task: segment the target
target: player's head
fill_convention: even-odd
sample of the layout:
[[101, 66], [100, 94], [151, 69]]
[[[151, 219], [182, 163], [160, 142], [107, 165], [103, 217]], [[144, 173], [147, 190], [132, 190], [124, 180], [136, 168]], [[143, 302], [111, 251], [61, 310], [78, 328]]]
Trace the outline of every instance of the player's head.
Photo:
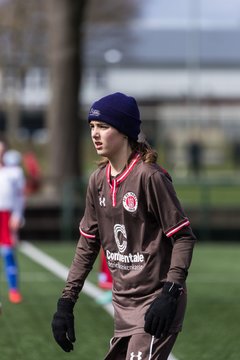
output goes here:
[[137, 103], [135, 98], [131, 97], [119, 92], [117, 92], [106, 96], [94, 102], [89, 112], [88, 117], [88, 122], [94, 121], [101, 121], [106, 123], [112, 126], [132, 140], [137, 141], [140, 130], [140, 123], [141, 125], [140, 115]]
[[21, 153], [15, 150], [9, 150], [5, 152], [3, 156], [3, 161], [4, 165], [9, 166], [19, 166], [21, 163], [22, 158]]

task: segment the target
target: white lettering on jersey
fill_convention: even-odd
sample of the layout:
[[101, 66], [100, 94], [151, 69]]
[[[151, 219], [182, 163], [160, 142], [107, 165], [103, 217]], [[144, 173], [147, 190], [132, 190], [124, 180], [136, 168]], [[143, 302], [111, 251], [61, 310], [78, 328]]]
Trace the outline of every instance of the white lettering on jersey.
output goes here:
[[114, 226], [114, 236], [119, 252], [122, 253], [126, 250], [127, 246], [127, 241], [125, 240], [124, 239], [121, 244], [119, 237], [119, 233], [121, 233], [126, 240], [127, 238], [126, 230], [124, 225], [117, 224], [115, 225]]
[[125, 263], [140, 263], [144, 262], [144, 255], [138, 252], [135, 254], [130, 253], [126, 255], [122, 254], [121, 254], [118, 252], [111, 252], [108, 250], [106, 251], [107, 259], [113, 261], [117, 261]]
[[125, 226], [120, 224], [114, 224], [114, 237], [118, 248], [118, 252], [112, 252], [106, 249], [106, 256], [108, 263], [109, 268], [116, 268], [129, 271], [131, 270], [138, 271], [142, 271], [145, 261], [144, 255], [139, 252], [133, 253], [126, 253], [125, 251], [127, 248], [127, 235]]

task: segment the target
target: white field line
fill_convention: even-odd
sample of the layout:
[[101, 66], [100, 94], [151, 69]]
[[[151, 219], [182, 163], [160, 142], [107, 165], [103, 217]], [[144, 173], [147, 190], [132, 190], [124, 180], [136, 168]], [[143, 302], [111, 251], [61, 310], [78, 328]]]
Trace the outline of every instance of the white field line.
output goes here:
[[[69, 269], [65, 266], [30, 243], [25, 241], [21, 241], [19, 249], [22, 253], [29, 257], [36, 262], [64, 281], [66, 281]], [[86, 294], [92, 298], [96, 298], [101, 296], [105, 293], [103, 291], [86, 280], [82, 291]], [[113, 309], [112, 304], [104, 305], [105, 310], [113, 317]]]
[[[19, 251], [30, 258], [34, 261], [39, 264], [64, 281], [66, 281], [69, 269], [65, 266], [30, 243], [22, 240], [19, 246]], [[82, 290], [85, 294], [94, 299], [95, 299], [103, 295], [104, 291], [100, 289], [86, 280], [84, 286]], [[112, 317], [114, 313], [112, 305], [111, 303], [102, 306]], [[168, 360], [177, 360], [171, 353]]]

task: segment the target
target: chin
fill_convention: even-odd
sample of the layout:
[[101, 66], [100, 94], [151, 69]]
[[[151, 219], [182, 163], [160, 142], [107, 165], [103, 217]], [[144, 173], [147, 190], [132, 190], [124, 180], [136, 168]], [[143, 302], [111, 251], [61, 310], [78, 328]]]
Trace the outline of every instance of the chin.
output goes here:
[[101, 156], [104, 156], [105, 158], [106, 154], [103, 150], [97, 150], [97, 154]]

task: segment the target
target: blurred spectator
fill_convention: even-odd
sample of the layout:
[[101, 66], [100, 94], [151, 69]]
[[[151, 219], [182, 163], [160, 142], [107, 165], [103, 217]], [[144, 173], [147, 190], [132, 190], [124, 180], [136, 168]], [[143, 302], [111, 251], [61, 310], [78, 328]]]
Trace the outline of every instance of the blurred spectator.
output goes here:
[[25, 189], [26, 195], [31, 195], [39, 191], [41, 186], [41, 171], [39, 163], [35, 154], [31, 151], [29, 151], [23, 155], [23, 165], [25, 173], [26, 179], [26, 185]]
[[18, 267], [16, 259], [16, 254], [15, 250], [18, 242], [18, 232], [24, 221], [23, 215], [24, 211], [24, 196], [25, 180], [23, 170], [21, 166], [21, 155], [18, 151], [12, 150], [6, 150], [6, 144], [2, 141], [0, 141], [0, 254], [4, 262], [5, 272], [9, 290], [9, 300], [13, 303], [18, 303], [22, 301], [22, 297], [19, 290], [18, 277]]
[[111, 302], [112, 298], [112, 277], [109, 269], [107, 263], [105, 255], [103, 249], [101, 249], [100, 256], [100, 265], [98, 283], [99, 287], [107, 291], [100, 297], [96, 299], [96, 302], [103, 305]]
[[203, 147], [201, 143], [197, 140], [193, 140], [189, 143], [188, 148], [188, 159], [189, 169], [191, 173], [198, 177], [202, 171], [203, 169]]
[[112, 288], [112, 277], [109, 269], [107, 263], [105, 255], [103, 251], [103, 249], [101, 249], [100, 256], [100, 268], [99, 277], [99, 281], [98, 283], [100, 288], [108, 290], [111, 290]]

